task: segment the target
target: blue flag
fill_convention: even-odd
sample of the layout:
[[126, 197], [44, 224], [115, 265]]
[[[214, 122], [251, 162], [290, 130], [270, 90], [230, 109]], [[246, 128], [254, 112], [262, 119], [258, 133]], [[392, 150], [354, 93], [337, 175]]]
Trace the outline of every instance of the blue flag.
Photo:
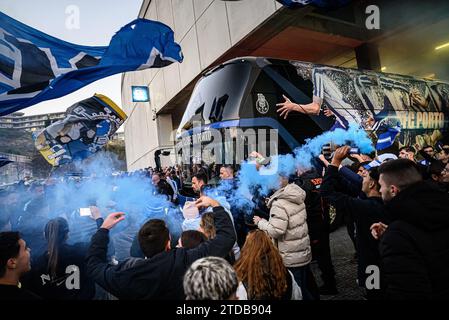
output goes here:
[[379, 134], [376, 146], [376, 150], [380, 151], [385, 149], [388, 148], [394, 144], [395, 139], [397, 136], [401, 131], [400, 125], [398, 124], [397, 126], [392, 128], [388, 128], [385, 132]]
[[353, 0], [276, 0], [281, 4], [290, 8], [300, 7], [308, 5], [311, 5], [323, 8], [337, 8], [345, 5], [351, 2]]
[[122, 27], [112, 38], [108, 46], [95, 47], [72, 44], [48, 35], [30, 27], [0, 12], [0, 116], [8, 114], [46, 100], [61, 97], [95, 81], [108, 76], [122, 72], [162, 67], [166, 66], [176, 61], [182, 62], [183, 58], [180, 46], [174, 42], [173, 32], [169, 27], [162, 23], [144, 19], [137, 19]]

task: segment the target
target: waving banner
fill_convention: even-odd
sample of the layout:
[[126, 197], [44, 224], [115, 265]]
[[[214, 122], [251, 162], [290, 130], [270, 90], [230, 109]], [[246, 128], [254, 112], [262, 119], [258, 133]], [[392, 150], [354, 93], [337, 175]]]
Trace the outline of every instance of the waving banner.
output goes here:
[[36, 147], [44, 157], [51, 165], [56, 166], [72, 162], [74, 160], [81, 160], [90, 156], [101, 149], [124, 122], [128, 116], [111, 100], [105, 96], [100, 94], [96, 94], [92, 97], [81, 101], [68, 108], [66, 112], [66, 117], [62, 120], [55, 122], [41, 131], [33, 135]]
[[0, 12], [0, 117], [46, 100], [57, 98], [75, 91], [88, 84], [105, 77], [122, 72], [162, 67], [166, 66], [176, 61], [181, 62], [183, 58], [180, 46], [174, 42], [173, 31], [163, 23], [144, 19], [137, 19], [124, 26], [112, 37], [109, 46], [82, 46], [66, 42], [48, 35], [30, 27]]

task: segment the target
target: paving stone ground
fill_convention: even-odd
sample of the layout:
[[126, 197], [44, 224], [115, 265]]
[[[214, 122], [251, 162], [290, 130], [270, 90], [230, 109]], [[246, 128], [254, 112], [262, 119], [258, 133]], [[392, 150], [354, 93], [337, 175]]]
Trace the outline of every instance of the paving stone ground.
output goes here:
[[[363, 300], [363, 291], [358, 286], [356, 282], [357, 272], [357, 264], [354, 255], [355, 252], [354, 247], [347, 233], [345, 225], [330, 234], [330, 242], [332, 259], [336, 274], [337, 286], [339, 293], [336, 295], [330, 296], [332, 295], [321, 296], [321, 300]], [[319, 286], [322, 285], [319, 268], [316, 262], [312, 262], [312, 270]]]

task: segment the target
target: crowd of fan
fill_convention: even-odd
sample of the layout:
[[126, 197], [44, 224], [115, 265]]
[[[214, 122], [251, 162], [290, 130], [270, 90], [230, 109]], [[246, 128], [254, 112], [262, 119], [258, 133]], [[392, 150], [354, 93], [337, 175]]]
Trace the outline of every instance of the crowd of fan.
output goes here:
[[[96, 206], [90, 207], [95, 229], [89, 243], [73, 243], [67, 218], [59, 217], [46, 221], [43, 229], [44, 243], [35, 243], [27, 240], [27, 226], [22, 223], [24, 212], [31, 218], [29, 223], [39, 225], [37, 221], [46, 217], [34, 213], [33, 195], [45, 193], [44, 186], [29, 186], [30, 199], [17, 199], [12, 192], [0, 194], [0, 299], [240, 299], [319, 300], [321, 295], [336, 295], [338, 291], [329, 243], [330, 211], [345, 216], [347, 227], [356, 251], [357, 263], [357, 280], [367, 299], [449, 299], [449, 147], [445, 146], [437, 152], [429, 145], [417, 151], [412, 147], [401, 147], [398, 155], [386, 154], [373, 159], [366, 155], [349, 155], [350, 146], [342, 146], [336, 150], [331, 158], [320, 156], [314, 169], [291, 176], [279, 175], [279, 188], [266, 197], [254, 195], [254, 208], [250, 217], [231, 205], [230, 195], [224, 191], [214, 196], [208, 193], [211, 172], [206, 168], [196, 167], [191, 182], [194, 193], [189, 197], [181, 193], [186, 182], [185, 173], [176, 168], [160, 170], [149, 169], [136, 173], [151, 179], [155, 192], [165, 195], [172, 203], [181, 208], [182, 218], [177, 226], [169, 225], [164, 219], [152, 218], [124, 234], [114, 233], [133, 216], [127, 212], [102, 213]], [[238, 185], [238, 177], [231, 166], [222, 166], [214, 177], [231, 190]], [[324, 286], [318, 287], [310, 266], [312, 260], [317, 260]], [[379, 285], [369, 277], [372, 265], [380, 271]], [[117, 255], [120, 240], [126, 244]], [[259, 167], [267, 162], [257, 161]]]

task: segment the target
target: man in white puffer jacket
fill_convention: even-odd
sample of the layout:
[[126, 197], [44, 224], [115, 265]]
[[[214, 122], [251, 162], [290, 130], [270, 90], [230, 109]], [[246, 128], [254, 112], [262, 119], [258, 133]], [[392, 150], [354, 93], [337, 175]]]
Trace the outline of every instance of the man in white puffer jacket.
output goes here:
[[[268, 221], [257, 216], [254, 217], [254, 222], [260, 230], [265, 231], [272, 238], [282, 257], [285, 265], [293, 274], [303, 293], [304, 299], [313, 299], [319, 298], [319, 294], [312, 294], [307, 285], [309, 283], [314, 283], [313, 275], [310, 269], [310, 264], [312, 256], [307, 224], [306, 220], [307, 216], [305, 202], [306, 192], [297, 185], [293, 183], [289, 184], [288, 176], [280, 176], [280, 188], [269, 198], [267, 206], [270, 210], [270, 217]], [[312, 288], [313, 292], [316, 288], [316, 284]]]

